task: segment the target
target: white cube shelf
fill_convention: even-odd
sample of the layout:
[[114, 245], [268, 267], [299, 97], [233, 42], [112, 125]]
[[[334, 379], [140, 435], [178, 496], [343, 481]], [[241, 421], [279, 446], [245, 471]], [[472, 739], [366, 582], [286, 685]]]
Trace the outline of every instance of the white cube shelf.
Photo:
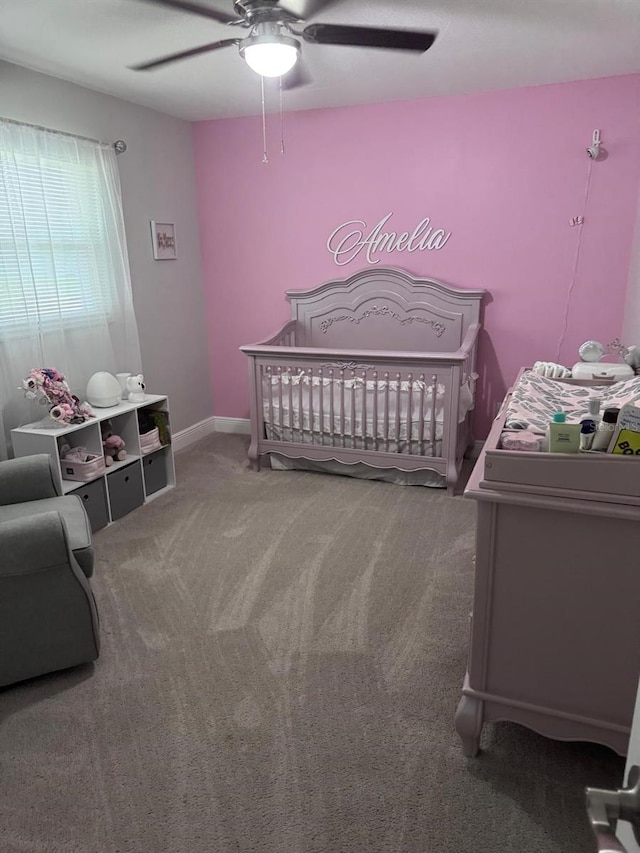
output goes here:
[[[52, 457], [54, 474], [62, 494], [75, 493], [82, 497], [94, 531], [114, 521], [133, 509], [163, 494], [175, 486], [175, 469], [171, 438], [171, 427], [168, 400], [167, 396], [147, 394], [143, 403], [134, 403], [124, 400], [114, 407], [104, 408], [92, 407], [96, 417], [80, 424], [59, 424], [51, 420], [43, 420], [11, 430], [14, 455], [18, 457], [47, 452]], [[66, 444], [72, 447], [82, 447], [91, 453], [102, 455], [102, 423], [111, 420], [111, 431], [125, 441], [126, 459], [115, 462], [90, 481], [84, 482], [64, 478], [64, 463], [60, 455], [61, 447]], [[161, 430], [162, 446], [144, 454], [141, 445], [140, 417], [163, 412], [161, 419], [166, 425], [166, 429]]]

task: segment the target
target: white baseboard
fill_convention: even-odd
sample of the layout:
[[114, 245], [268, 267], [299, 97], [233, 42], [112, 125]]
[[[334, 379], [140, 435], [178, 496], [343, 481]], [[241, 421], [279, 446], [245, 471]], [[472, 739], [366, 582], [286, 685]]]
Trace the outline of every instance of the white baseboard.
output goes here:
[[218, 417], [214, 417], [213, 419], [215, 423], [215, 431], [224, 433], [251, 434], [251, 427], [250, 420], [246, 418]]
[[173, 447], [175, 453], [179, 452], [194, 443], [209, 435], [215, 431], [215, 418], [211, 417], [173, 434], [172, 439]]
[[215, 432], [250, 434], [250, 421], [247, 419], [213, 416], [173, 434], [172, 439], [174, 452], [178, 453], [198, 441]]

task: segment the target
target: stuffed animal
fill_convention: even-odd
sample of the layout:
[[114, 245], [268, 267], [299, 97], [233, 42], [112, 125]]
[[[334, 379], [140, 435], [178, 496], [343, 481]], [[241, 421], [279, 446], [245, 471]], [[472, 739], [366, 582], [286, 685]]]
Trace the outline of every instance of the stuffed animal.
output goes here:
[[108, 468], [116, 461], [122, 461], [126, 459], [125, 441], [119, 436], [112, 433], [112, 426], [110, 421], [106, 420], [101, 423], [103, 451], [105, 459], [105, 464]]
[[630, 366], [631, 366], [635, 373], [640, 373], [640, 347], [633, 345], [627, 348], [624, 357], [625, 362]]
[[136, 403], [140, 403], [145, 401], [145, 389], [144, 378], [142, 374], [139, 374], [134, 376], [130, 376], [126, 381], [126, 386], [128, 393], [128, 401]]

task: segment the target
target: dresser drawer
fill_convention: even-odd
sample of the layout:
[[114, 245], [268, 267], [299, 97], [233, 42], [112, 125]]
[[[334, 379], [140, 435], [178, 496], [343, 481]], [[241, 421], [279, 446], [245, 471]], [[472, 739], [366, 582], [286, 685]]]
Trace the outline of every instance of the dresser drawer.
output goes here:
[[104, 478], [103, 478], [84, 485], [71, 493], [80, 497], [89, 519], [92, 531], [94, 532], [106, 526], [109, 521], [109, 513], [106, 495]]
[[112, 522], [142, 505], [144, 501], [144, 492], [140, 462], [136, 461], [107, 475], [108, 488]]
[[168, 481], [167, 472], [167, 448], [163, 448], [143, 457], [142, 461], [143, 467], [144, 488], [147, 496], [151, 495], [167, 486]]

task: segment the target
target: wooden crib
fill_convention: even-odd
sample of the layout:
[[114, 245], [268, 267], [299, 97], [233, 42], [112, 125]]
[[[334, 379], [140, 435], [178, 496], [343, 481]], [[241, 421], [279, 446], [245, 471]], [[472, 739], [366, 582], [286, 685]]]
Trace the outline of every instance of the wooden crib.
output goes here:
[[363, 463], [375, 469], [393, 469], [404, 472], [431, 471], [439, 474], [439, 482], [453, 492], [466, 448], [470, 445], [477, 343], [484, 290], [461, 290], [431, 279], [417, 279], [398, 269], [379, 268], [362, 271], [344, 280], [331, 281], [308, 291], [287, 290], [286, 297], [292, 308], [292, 318], [275, 335], [259, 343], [240, 347], [249, 358], [251, 438], [249, 457], [257, 470], [265, 453], [316, 463], [334, 461], [348, 465]]

